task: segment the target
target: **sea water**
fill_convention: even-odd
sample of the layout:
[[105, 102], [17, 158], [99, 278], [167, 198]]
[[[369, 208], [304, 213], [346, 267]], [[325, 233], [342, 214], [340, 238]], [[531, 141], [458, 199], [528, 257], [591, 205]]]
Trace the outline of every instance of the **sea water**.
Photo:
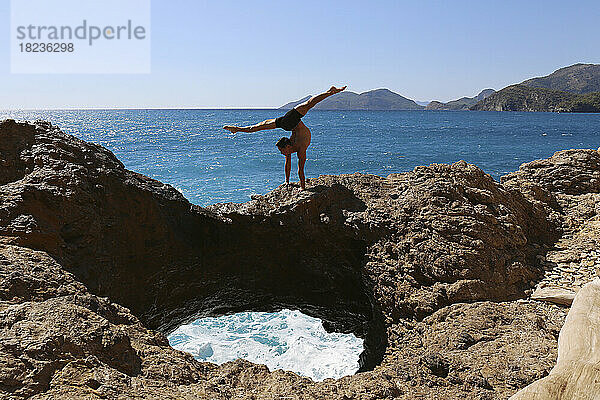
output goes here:
[[[580, 114], [438, 111], [324, 111], [312, 110], [302, 119], [312, 131], [312, 141], [307, 154], [306, 174], [308, 178], [324, 174], [339, 174], [361, 172], [381, 175], [412, 170], [415, 166], [433, 163], [451, 163], [461, 159], [477, 165], [496, 179], [531, 160], [550, 157], [555, 151], [572, 148], [598, 148], [600, 144], [600, 114]], [[223, 124], [252, 124], [284, 113], [277, 110], [70, 110], [66, 111], [0, 111], [0, 119], [7, 118], [35, 120], [39, 118], [51, 121], [67, 132], [109, 148], [130, 169], [175, 186], [193, 203], [203, 205], [219, 202], [245, 202], [254, 193], [266, 193], [284, 182], [284, 159], [275, 146], [276, 140], [290, 133], [280, 129], [249, 134], [243, 133], [232, 135], [222, 129]], [[292, 179], [298, 179], [293, 168]]]
[[[475, 164], [496, 179], [531, 160], [550, 157], [555, 151], [573, 148], [598, 148], [600, 144], [600, 114], [576, 114], [434, 111], [311, 111], [302, 119], [313, 133], [306, 166], [306, 176], [361, 172], [381, 175], [412, 170], [415, 166], [433, 163], [450, 163], [462, 160]], [[225, 124], [251, 124], [283, 114], [278, 110], [59, 110], [55, 111], [0, 111], [0, 119], [8, 118], [32, 120], [44, 119], [81, 138], [107, 147], [130, 169], [171, 184], [195, 204], [206, 205], [218, 202], [247, 202], [252, 194], [269, 192], [284, 181], [283, 158], [274, 145], [280, 137], [289, 133], [281, 130], [232, 135], [220, 128]], [[362, 339], [350, 335], [326, 333], [318, 320], [290, 309], [274, 313], [244, 313], [216, 318], [204, 318], [179, 328], [168, 337], [172, 346], [189, 352], [201, 360], [222, 363], [240, 357], [266, 365], [272, 369], [281, 368], [297, 372], [317, 380], [354, 373], [358, 368], [358, 357], [362, 349]]]
[[276, 313], [254, 312], [245, 312], [216, 318], [212, 317], [200, 319], [190, 324], [181, 326], [169, 336], [169, 342], [174, 348], [191, 353], [197, 359], [219, 364], [239, 358], [243, 358], [253, 362], [266, 365], [270, 370], [279, 369], [290, 370], [319, 381], [328, 378], [337, 378], [355, 373], [359, 369], [358, 356], [363, 350], [363, 340], [351, 334], [327, 333], [319, 319], [307, 316], [296, 310], [283, 310]]

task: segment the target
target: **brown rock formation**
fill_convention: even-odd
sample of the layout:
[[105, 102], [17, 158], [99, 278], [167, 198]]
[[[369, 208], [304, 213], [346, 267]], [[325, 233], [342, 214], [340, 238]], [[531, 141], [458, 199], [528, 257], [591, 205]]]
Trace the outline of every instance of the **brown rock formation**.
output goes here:
[[577, 294], [559, 336], [559, 345], [557, 362], [549, 375], [535, 382], [512, 396], [511, 400], [549, 400], [572, 399], [592, 400], [600, 398], [600, 382], [598, 378], [600, 365], [600, 355], [599, 351], [600, 337], [600, 315], [597, 311], [600, 303], [600, 279], [596, 279], [586, 284]]
[[577, 195], [600, 192], [600, 153], [595, 150], [566, 150], [557, 152], [549, 159], [536, 160], [522, 165], [519, 170], [502, 177], [502, 182], [519, 181], [526, 181], [536, 183], [548, 192], [572, 195]]
[[[560, 235], [563, 213], [545, 179], [501, 185], [476, 167], [465, 162], [416, 168], [411, 172], [383, 177], [359, 174], [321, 177], [311, 180], [307, 192], [282, 187], [244, 204], [219, 204], [206, 208], [191, 205], [174, 188], [128, 170], [107, 150], [64, 134], [47, 123], [25, 124], [6, 121], [0, 124], [0, 343], [0, 395], [10, 398], [64, 399], [87, 398], [281, 398], [412, 399], [505, 398], [550, 372], [556, 356], [556, 339], [566, 313], [558, 306], [524, 300], [545, 272], [540, 260]], [[322, 319], [327, 330], [353, 333], [365, 338], [365, 351], [361, 357], [361, 374], [317, 383], [285, 371], [270, 372], [264, 367], [240, 360], [219, 366], [197, 362], [190, 356], [170, 348], [163, 334], [196, 317], [248, 310], [271, 311], [286, 307], [297, 309]], [[581, 177], [577, 190], [595, 187], [586, 163], [575, 162], [586, 151], [576, 151], [567, 158], [573, 162], [567, 173]]]
[[567, 150], [557, 152], [550, 159], [536, 160], [522, 165], [519, 170], [501, 178], [505, 186], [521, 188], [528, 196], [536, 198], [555, 211], [550, 211], [560, 223], [563, 232], [561, 238], [545, 256], [540, 257], [545, 270], [543, 278], [537, 285], [536, 293], [540, 294], [553, 292], [564, 294], [554, 300], [563, 303], [566, 296], [571, 297], [584, 285], [597, 277], [600, 270], [600, 194], [600, 154], [593, 150]]

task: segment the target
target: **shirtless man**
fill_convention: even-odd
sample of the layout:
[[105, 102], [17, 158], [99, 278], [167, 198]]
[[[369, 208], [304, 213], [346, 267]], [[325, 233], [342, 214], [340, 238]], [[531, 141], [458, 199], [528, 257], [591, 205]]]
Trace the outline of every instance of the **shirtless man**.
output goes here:
[[301, 119], [306, 113], [318, 103], [328, 97], [338, 93], [344, 90], [346, 86], [339, 88], [333, 86], [326, 92], [312, 97], [305, 102], [288, 111], [284, 116], [274, 119], [269, 119], [252, 126], [239, 127], [227, 125], [222, 127], [232, 133], [241, 132], [254, 132], [265, 130], [280, 128], [292, 132], [290, 138], [284, 137], [279, 140], [276, 144], [279, 150], [285, 157], [285, 169], [286, 183], [289, 184], [290, 173], [291, 169], [291, 155], [297, 152], [298, 162], [298, 173], [301, 188], [305, 190], [305, 181], [304, 168], [307, 157], [306, 151], [310, 144], [311, 140], [311, 132]]

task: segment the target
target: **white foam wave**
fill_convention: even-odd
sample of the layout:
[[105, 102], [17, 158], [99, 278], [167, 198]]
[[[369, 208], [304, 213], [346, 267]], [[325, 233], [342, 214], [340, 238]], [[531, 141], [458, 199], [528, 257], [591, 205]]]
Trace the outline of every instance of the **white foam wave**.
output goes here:
[[300, 312], [286, 309], [276, 313], [245, 312], [216, 318], [205, 318], [199, 319], [190, 324], [181, 326], [169, 336], [169, 342], [174, 348], [191, 353], [197, 359], [219, 364], [239, 358], [243, 358], [253, 362], [267, 365], [270, 370], [281, 369], [292, 371], [319, 381], [328, 378], [337, 378], [355, 373], [359, 369], [358, 358], [363, 349], [363, 340], [351, 334], [327, 333], [319, 319], [310, 317]]

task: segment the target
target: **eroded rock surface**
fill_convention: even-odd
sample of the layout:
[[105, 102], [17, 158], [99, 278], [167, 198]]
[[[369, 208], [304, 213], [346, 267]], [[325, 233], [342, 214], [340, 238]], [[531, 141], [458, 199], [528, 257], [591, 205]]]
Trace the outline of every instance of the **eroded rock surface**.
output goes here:
[[506, 186], [525, 188], [537, 188], [538, 192], [543, 190], [546, 196], [538, 196], [539, 200], [555, 210], [560, 216], [562, 231], [561, 237], [549, 252], [540, 258], [544, 268], [544, 276], [537, 285], [536, 292], [542, 296], [545, 292], [550, 300], [556, 297], [550, 293], [559, 294], [558, 302], [564, 302], [567, 297], [572, 298], [581, 287], [596, 278], [600, 271], [600, 196], [600, 152], [593, 150], [567, 150], [557, 152], [549, 159], [533, 161], [522, 165], [519, 170], [501, 178]]
[[[4, 121], [0, 126], [0, 211], [0, 393], [6, 397], [50, 399], [85, 398], [328, 398], [353, 399], [416, 398], [449, 399], [462, 398], [503, 399], [550, 372], [556, 358], [556, 340], [567, 311], [559, 306], [525, 300], [545, 273], [544, 258], [565, 231], [564, 224], [589, 219], [589, 207], [572, 213], [555, 188], [568, 192], [564, 196], [584, 196], [595, 190], [597, 170], [587, 164], [588, 151], [573, 151], [560, 159], [561, 168], [578, 180], [575, 186], [545, 178], [542, 170], [501, 185], [475, 166], [460, 161], [451, 165], [438, 164], [384, 177], [360, 174], [320, 177], [309, 181], [307, 192], [284, 186], [243, 204], [219, 204], [206, 208], [191, 205], [174, 188], [125, 169], [110, 151], [67, 135], [46, 123], [27, 124]], [[360, 374], [317, 383], [289, 372], [275, 371], [241, 360], [219, 366], [201, 362], [169, 347], [164, 334], [195, 317], [241, 311], [271, 311], [287, 307], [321, 318], [327, 330], [354, 333], [366, 339]], [[552, 161], [542, 163], [553, 175]]]
[[600, 398], [600, 382], [599, 378], [600, 360], [600, 315], [597, 310], [600, 303], [600, 279], [596, 279], [586, 284], [578, 293], [567, 316], [565, 323], [560, 332], [558, 344], [558, 356], [556, 364], [549, 375], [528, 386], [512, 396], [511, 400], [540, 400], [583, 399], [592, 400]]

